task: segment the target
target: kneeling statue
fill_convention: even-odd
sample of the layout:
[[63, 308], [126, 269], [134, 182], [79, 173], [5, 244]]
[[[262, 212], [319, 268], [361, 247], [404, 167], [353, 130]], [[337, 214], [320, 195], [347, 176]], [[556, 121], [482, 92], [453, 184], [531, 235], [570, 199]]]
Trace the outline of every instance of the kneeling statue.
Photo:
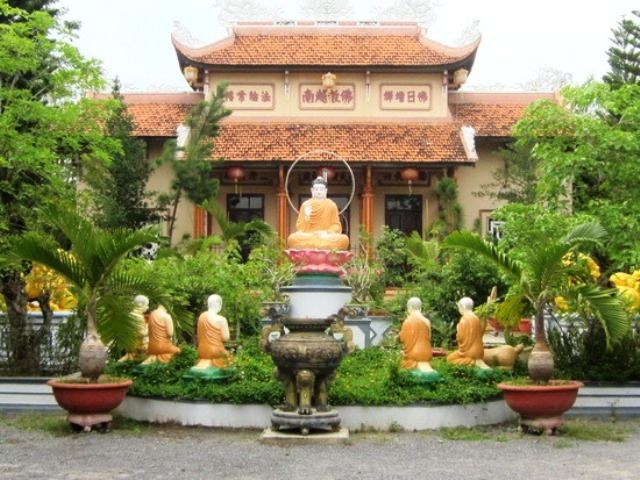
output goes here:
[[131, 317], [135, 319], [136, 329], [135, 340], [131, 347], [127, 350], [126, 354], [119, 359], [118, 362], [127, 361], [127, 360], [134, 361], [144, 357], [148, 347], [149, 338], [146, 314], [149, 308], [149, 299], [143, 295], [138, 295], [133, 299], [134, 307], [130, 314]]
[[411, 297], [407, 303], [407, 307], [408, 315], [403, 322], [400, 330], [399, 337], [403, 347], [403, 357], [401, 365], [402, 369], [410, 370], [415, 380], [421, 383], [428, 383], [440, 379], [441, 375], [433, 369], [430, 363], [432, 356], [431, 333], [431, 323], [421, 312], [422, 301], [417, 297]]
[[491, 368], [483, 361], [484, 353], [483, 341], [484, 329], [484, 324], [473, 311], [473, 300], [468, 297], [463, 297], [458, 302], [458, 309], [461, 316], [456, 331], [456, 340], [458, 345], [458, 349], [448, 355], [447, 361], [458, 365], [471, 366], [475, 366], [485, 370]]
[[148, 327], [149, 341], [147, 349], [147, 357], [141, 365], [146, 365], [157, 362], [168, 363], [175, 354], [181, 351], [179, 347], [175, 346], [172, 341], [174, 330], [173, 320], [171, 316], [161, 304], [149, 314]]
[[224, 345], [230, 338], [229, 329], [227, 319], [219, 314], [222, 308], [222, 298], [216, 294], [208, 296], [207, 303], [208, 309], [199, 316], [197, 324], [197, 344], [198, 360], [195, 366], [191, 368], [185, 377], [190, 378], [194, 377], [215, 380], [226, 378], [235, 372], [235, 369], [229, 368], [233, 361], [231, 354], [227, 351]]

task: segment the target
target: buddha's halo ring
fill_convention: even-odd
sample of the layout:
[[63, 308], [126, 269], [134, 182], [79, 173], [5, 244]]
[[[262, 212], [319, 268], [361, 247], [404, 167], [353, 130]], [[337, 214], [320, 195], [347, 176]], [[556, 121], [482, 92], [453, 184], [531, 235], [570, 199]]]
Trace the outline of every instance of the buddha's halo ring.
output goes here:
[[296, 158], [287, 171], [285, 182], [285, 192], [287, 200], [290, 206], [296, 214], [300, 213], [294, 205], [290, 197], [288, 187], [291, 172], [298, 162], [314, 154], [327, 154], [342, 162], [349, 172], [351, 179], [351, 193], [347, 202], [339, 214], [341, 214], [346, 211], [353, 199], [355, 192], [355, 177], [352, 169], [346, 161], [335, 152], [321, 149], [316, 149], [305, 153]]

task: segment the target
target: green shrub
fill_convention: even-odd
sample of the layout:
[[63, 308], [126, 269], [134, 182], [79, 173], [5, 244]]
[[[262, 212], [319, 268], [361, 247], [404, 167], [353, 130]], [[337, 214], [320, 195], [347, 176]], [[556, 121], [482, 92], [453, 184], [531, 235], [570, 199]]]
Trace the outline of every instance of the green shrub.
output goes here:
[[383, 225], [381, 232], [376, 244], [376, 258], [384, 267], [380, 277], [381, 283], [385, 286], [403, 286], [406, 282], [406, 276], [410, 270], [410, 266], [406, 246], [406, 236], [400, 231]]
[[[483, 402], [499, 396], [496, 382], [510, 375], [497, 371], [493, 378], [478, 379], [473, 369], [449, 365], [439, 360], [434, 360], [433, 365], [443, 374], [443, 380], [430, 388], [414, 384], [407, 372], [399, 369], [401, 356], [400, 345], [396, 344], [391, 348], [370, 348], [356, 351], [343, 359], [329, 392], [329, 403], [336, 405], [399, 405], [435, 403], [440, 404], [461, 404]], [[270, 357], [259, 350], [256, 337], [246, 340], [237, 348], [235, 365], [238, 371], [237, 375], [223, 383], [212, 383], [201, 380], [185, 380], [181, 378], [196, 361], [196, 351], [191, 347], [182, 345], [182, 351], [168, 364], [154, 364], [141, 371], [134, 362], [123, 362], [110, 365], [107, 370], [109, 374], [134, 378], [131, 394], [145, 397], [190, 400], [202, 400], [215, 403], [227, 403], [242, 404], [252, 403], [276, 405], [284, 401], [284, 391], [281, 385], [274, 377], [274, 366]]]
[[608, 350], [606, 344], [604, 332], [600, 324], [595, 322], [588, 322], [586, 327], [583, 322], [573, 322], [563, 331], [556, 329], [549, 332], [549, 344], [554, 354], [555, 366], [561, 377], [579, 380], [626, 382], [633, 380], [640, 380], [640, 335], [631, 332]]

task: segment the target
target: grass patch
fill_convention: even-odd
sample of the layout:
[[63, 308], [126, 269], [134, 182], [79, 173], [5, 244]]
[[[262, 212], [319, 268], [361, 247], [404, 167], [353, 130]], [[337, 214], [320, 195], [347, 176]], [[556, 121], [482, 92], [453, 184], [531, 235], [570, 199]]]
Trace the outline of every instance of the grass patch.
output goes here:
[[437, 435], [446, 440], [457, 441], [493, 441], [501, 443], [516, 439], [521, 438], [516, 425], [512, 423], [505, 423], [503, 424], [478, 426], [472, 427], [462, 427], [442, 428], [437, 431]]
[[[71, 435], [72, 431], [65, 414], [53, 413], [22, 412], [10, 415], [4, 414], [0, 414], [0, 422], [14, 427], [24, 431], [45, 433], [57, 437]], [[148, 431], [153, 427], [147, 422], [141, 422], [118, 416], [114, 416], [111, 428], [111, 430], [133, 434], [141, 434]]]
[[586, 441], [599, 441], [622, 442], [626, 440], [633, 430], [631, 426], [623, 423], [618, 423], [589, 419], [574, 419], [558, 428], [558, 433], [565, 438]]
[[52, 414], [28, 412], [26, 413], [19, 413], [9, 419], [7, 423], [15, 427], [24, 431], [30, 431], [43, 432], [55, 436], [62, 436], [70, 434], [70, 428], [63, 414]]
[[472, 428], [457, 427], [453, 428], [443, 428], [439, 430], [439, 435], [444, 439], [458, 441], [480, 441], [493, 440], [494, 437], [485, 431], [477, 428]]

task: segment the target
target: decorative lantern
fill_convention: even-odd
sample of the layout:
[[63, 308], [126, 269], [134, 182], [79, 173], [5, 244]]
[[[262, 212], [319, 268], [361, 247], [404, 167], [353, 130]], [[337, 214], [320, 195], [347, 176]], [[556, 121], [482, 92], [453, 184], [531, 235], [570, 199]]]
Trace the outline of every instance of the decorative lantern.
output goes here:
[[234, 193], [238, 194], [238, 182], [244, 179], [246, 175], [245, 170], [241, 167], [236, 166], [232, 167], [229, 167], [226, 172], [227, 177], [234, 182]]
[[334, 178], [335, 178], [336, 174], [335, 168], [331, 166], [322, 166], [317, 170], [316, 175], [316, 176], [320, 176], [324, 178], [324, 180], [328, 182]]
[[453, 84], [456, 88], [459, 87], [465, 83], [468, 77], [469, 71], [463, 68], [454, 71], [453, 78]]
[[196, 82], [198, 78], [198, 75], [199, 71], [197, 67], [191, 65], [184, 67], [183, 73], [186, 80], [190, 86], [193, 86]]
[[331, 91], [335, 88], [336, 84], [336, 79], [337, 79], [336, 75], [331, 73], [332, 72], [327, 72], [326, 74], [322, 75], [322, 86], [323, 90], [327, 91]]
[[403, 180], [408, 182], [409, 192], [410, 196], [412, 193], [412, 182], [419, 178], [419, 172], [416, 168], [408, 167], [400, 170], [400, 178]]

